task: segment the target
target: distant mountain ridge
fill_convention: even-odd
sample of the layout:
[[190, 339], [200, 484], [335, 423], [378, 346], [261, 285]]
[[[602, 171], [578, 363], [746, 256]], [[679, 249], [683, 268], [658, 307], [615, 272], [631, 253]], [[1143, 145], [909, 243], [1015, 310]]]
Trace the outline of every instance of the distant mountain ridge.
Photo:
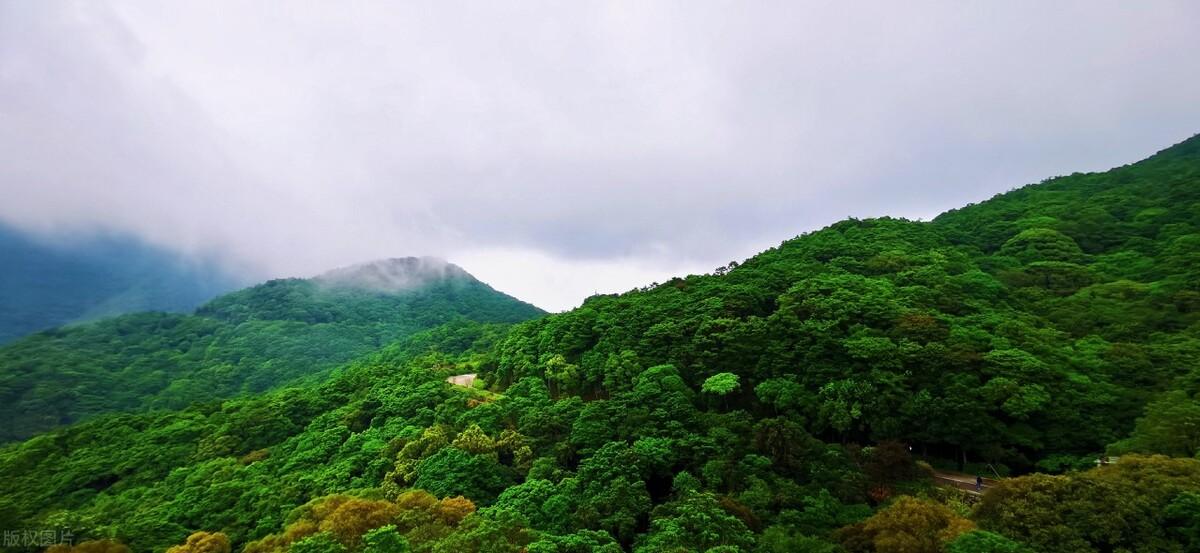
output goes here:
[[102, 236], [69, 242], [53, 242], [0, 223], [0, 344], [30, 333], [70, 323], [88, 321], [125, 313], [146, 311], [189, 312], [207, 300], [245, 284], [214, 266], [154, 247], [129, 237]]
[[216, 298], [197, 309], [196, 314], [234, 322], [253, 320], [297, 321], [306, 323], [351, 322], [355, 324], [396, 323], [417, 320], [433, 321], [446, 312], [487, 314], [485, 319], [492, 322], [516, 322], [540, 315], [543, 311], [529, 304], [495, 290], [456, 265], [431, 257], [408, 257], [375, 261], [334, 269], [308, 279], [296, 278], [276, 279]]
[[540, 309], [492, 289], [457, 266], [431, 258], [404, 258], [368, 263], [331, 271], [310, 279], [278, 279], [217, 297], [197, 309], [194, 314], [138, 313], [41, 332], [0, 347], [0, 402], [9, 407], [0, 418], [0, 441], [17, 439], [92, 415], [112, 411], [137, 411], [149, 408], [181, 408], [197, 401], [219, 400], [243, 393], [261, 392], [297, 379], [318, 376], [332, 367], [423, 330], [460, 320], [482, 323], [515, 323], [543, 315]]

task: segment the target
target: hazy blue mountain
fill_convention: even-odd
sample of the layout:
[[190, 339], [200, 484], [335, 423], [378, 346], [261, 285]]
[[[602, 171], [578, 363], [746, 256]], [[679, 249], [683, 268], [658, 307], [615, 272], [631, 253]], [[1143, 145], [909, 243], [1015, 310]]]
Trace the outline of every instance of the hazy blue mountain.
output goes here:
[[238, 287], [241, 283], [216, 268], [189, 260], [177, 254], [154, 247], [130, 237], [99, 236], [73, 241], [53, 241], [38, 237], [0, 223], [0, 344], [33, 332], [66, 324], [126, 313], [145, 311], [188, 312], [215, 296]]

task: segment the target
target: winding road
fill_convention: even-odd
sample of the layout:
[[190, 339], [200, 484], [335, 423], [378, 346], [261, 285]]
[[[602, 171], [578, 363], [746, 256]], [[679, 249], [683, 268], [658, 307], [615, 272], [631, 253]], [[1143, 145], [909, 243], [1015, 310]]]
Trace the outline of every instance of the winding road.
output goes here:
[[[975, 495], [981, 495], [981, 491], [976, 489], [976, 477], [971, 475], [937, 470], [934, 470], [933, 478], [936, 484], [941, 486], [958, 488], [959, 489]], [[997, 484], [999, 480], [988, 478], [983, 478], [983, 488], [984, 490]]]

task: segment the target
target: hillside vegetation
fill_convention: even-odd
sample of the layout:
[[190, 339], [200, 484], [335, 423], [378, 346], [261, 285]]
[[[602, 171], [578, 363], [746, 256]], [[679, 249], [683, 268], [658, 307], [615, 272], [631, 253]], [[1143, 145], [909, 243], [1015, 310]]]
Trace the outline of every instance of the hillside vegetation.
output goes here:
[[[66, 527], [98, 547], [139, 551], [352, 552], [788, 552], [913, 553], [1195, 551], [1200, 545], [1200, 280], [1200, 138], [1193, 138], [1147, 160], [1107, 172], [1054, 178], [921, 223], [894, 219], [850, 220], [796, 238], [738, 264], [621, 294], [591, 297], [578, 309], [509, 326], [456, 321], [414, 334], [338, 368], [328, 378], [252, 396], [164, 411], [98, 417], [0, 449], [0, 527]], [[913, 457], [977, 473], [987, 464], [1008, 475], [971, 508], [957, 492], [932, 487], [928, 468]], [[451, 387], [446, 376], [477, 372], [476, 388]], [[1116, 464], [1093, 468], [1096, 457], [1121, 453]], [[210, 320], [239, 319], [216, 303]]]
[[200, 307], [194, 315], [141, 313], [39, 333], [0, 348], [0, 403], [6, 404], [0, 429], [0, 441], [18, 439], [98, 413], [186, 407], [194, 402], [217, 400], [244, 393], [261, 392], [301, 377], [318, 377], [331, 368], [415, 332], [460, 318], [483, 322], [516, 322], [541, 315], [539, 309], [497, 292], [453, 265], [440, 266], [433, 272], [418, 259], [410, 258], [355, 267], [348, 275], [359, 275], [388, 266], [412, 280], [402, 289], [384, 289], [367, 283], [324, 277], [277, 280], [222, 296]]

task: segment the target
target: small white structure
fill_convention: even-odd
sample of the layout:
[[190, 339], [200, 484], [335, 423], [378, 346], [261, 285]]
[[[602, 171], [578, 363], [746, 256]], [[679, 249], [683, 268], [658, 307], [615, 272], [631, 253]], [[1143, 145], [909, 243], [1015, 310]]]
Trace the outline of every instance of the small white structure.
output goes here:
[[447, 382], [453, 385], [468, 387], [472, 387], [477, 375], [476, 373], [465, 374], [447, 377]]

